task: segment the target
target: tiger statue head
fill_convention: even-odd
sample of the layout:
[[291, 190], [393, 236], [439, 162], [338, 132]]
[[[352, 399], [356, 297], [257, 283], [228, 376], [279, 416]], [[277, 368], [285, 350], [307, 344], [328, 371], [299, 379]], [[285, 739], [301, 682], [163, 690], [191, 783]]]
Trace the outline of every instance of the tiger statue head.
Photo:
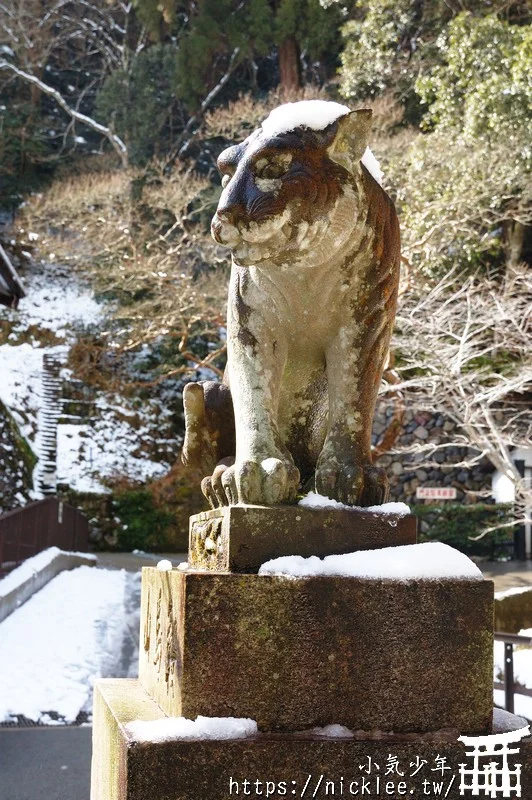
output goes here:
[[331, 102], [315, 100], [287, 104], [276, 108], [255, 132], [240, 144], [226, 148], [218, 158], [218, 166], [222, 176], [222, 193], [211, 227], [213, 239], [231, 249], [234, 261], [239, 266], [283, 266], [320, 261], [332, 250], [337, 252], [349, 239], [360, 211], [362, 168], [360, 163], [368, 144], [372, 113], [370, 109], [349, 110], [346, 106]]

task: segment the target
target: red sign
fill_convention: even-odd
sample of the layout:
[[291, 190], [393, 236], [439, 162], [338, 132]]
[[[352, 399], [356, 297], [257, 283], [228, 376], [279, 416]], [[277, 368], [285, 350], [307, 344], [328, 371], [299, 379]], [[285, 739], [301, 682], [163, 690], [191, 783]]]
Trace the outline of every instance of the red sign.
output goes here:
[[451, 500], [456, 499], [457, 492], [455, 487], [417, 487], [416, 492], [416, 499], [428, 499]]

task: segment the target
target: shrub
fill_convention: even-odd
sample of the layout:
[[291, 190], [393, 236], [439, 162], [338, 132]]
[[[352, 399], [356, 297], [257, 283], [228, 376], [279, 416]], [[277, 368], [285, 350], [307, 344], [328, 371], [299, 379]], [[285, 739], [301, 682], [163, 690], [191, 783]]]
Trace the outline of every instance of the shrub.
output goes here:
[[508, 547], [512, 542], [513, 528], [500, 528], [489, 533], [479, 540], [473, 541], [482, 531], [497, 525], [503, 525], [511, 520], [511, 506], [504, 504], [493, 505], [477, 503], [468, 505], [458, 504], [443, 504], [412, 505], [412, 512], [418, 519], [420, 523], [419, 542], [439, 541], [443, 542], [469, 555], [486, 556], [493, 559], [508, 555]]
[[166, 530], [172, 520], [171, 514], [155, 506], [153, 498], [148, 488], [130, 488], [115, 495], [114, 504], [114, 511], [120, 522], [117, 537], [118, 548], [122, 550], [131, 551], [135, 549], [148, 550], [164, 550], [167, 545]]

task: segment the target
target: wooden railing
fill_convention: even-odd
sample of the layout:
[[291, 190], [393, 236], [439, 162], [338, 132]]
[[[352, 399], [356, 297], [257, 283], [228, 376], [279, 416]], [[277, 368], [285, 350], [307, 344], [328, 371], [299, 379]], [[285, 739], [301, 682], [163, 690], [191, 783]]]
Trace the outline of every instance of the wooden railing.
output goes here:
[[88, 548], [88, 520], [80, 511], [56, 497], [50, 497], [26, 506], [0, 515], [0, 576], [9, 571], [27, 558], [34, 555], [51, 546], [56, 546], [63, 550], [87, 552]]

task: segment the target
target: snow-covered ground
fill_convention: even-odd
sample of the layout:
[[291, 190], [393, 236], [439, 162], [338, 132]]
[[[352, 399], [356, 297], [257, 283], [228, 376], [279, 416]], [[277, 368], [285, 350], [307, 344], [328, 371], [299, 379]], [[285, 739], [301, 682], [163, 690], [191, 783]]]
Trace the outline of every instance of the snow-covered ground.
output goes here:
[[0, 722], [12, 721], [19, 716], [46, 724], [75, 721], [81, 711], [90, 712], [92, 703], [92, 687], [95, 677], [135, 677], [137, 668], [140, 584], [140, 574], [83, 566], [73, 570], [61, 573], [0, 624]]
[[[18, 311], [2, 309], [2, 316], [10, 321], [12, 328], [6, 344], [0, 345], [0, 366], [2, 377], [0, 384], [0, 400], [10, 409], [19, 424], [24, 435], [34, 447], [36, 442], [38, 410], [41, 404], [41, 377], [43, 358], [45, 354], [65, 357], [68, 351], [68, 342], [73, 340], [76, 332], [103, 320], [103, 308], [94, 301], [91, 293], [85, 288], [65, 269], [49, 264], [35, 264], [27, 274], [24, 282], [27, 295], [21, 302]], [[45, 346], [40, 345], [38, 330], [52, 335], [57, 338], [53, 345]], [[18, 343], [21, 337], [33, 340]]]
[[59, 338], [71, 339], [74, 330], [101, 322], [104, 316], [104, 308], [95, 299], [90, 289], [82, 284], [69, 269], [56, 264], [42, 262], [33, 265], [25, 275], [24, 284], [27, 295], [20, 303], [18, 312], [13, 312], [14, 328], [9, 338], [15, 340], [31, 326], [36, 326], [54, 333]]
[[[57, 450], [58, 456], [57, 467], [58, 483], [67, 483], [74, 489], [81, 492], [107, 492], [101, 482], [101, 478], [111, 478], [118, 475], [124, 475], [133, 480], [143, 481], [164, 474], [171, 466], [166, 460], [154, 461], [146, 454], [153, 453], [158, 444], [165, 445], [160, 439], [155, 440], [155, 432], [171, 417], [172, 411], [161, 409], [160, 405], [149, 401], [145, 403], [140, 414], [127, 405], [127, 401], [122, 398], [100, 396], [96, 402], [96, 414], [91, 423], [78, 425], [62, 424], [58, 426]], [[128, 423], [127, 418], [131, 419], [133, 424]]]
[[[38, 456], [40, 447], [39, 437], [40, 431], [39, 414], [43, 404], [42, 375], [43, 357], [48, 354], [65, 360], [69, 346], [77, 333], [99, 323], [104, 317], [102, 306], [95, 302], [91, 292], [78, 281], [68, 270], [57, 265], [42, 263], [31, 265], [25, 275], [26, 296], [20, 303], [18, 311], [3, 309], [1, 315], [11, 323], [11, 330], [7, 342], [0, 346], [0, 367], [2, 378], [0, 382], [0, 399], [11, 412], [23, 435]], [[51, 341], [44, 346], [41, 341]]]

